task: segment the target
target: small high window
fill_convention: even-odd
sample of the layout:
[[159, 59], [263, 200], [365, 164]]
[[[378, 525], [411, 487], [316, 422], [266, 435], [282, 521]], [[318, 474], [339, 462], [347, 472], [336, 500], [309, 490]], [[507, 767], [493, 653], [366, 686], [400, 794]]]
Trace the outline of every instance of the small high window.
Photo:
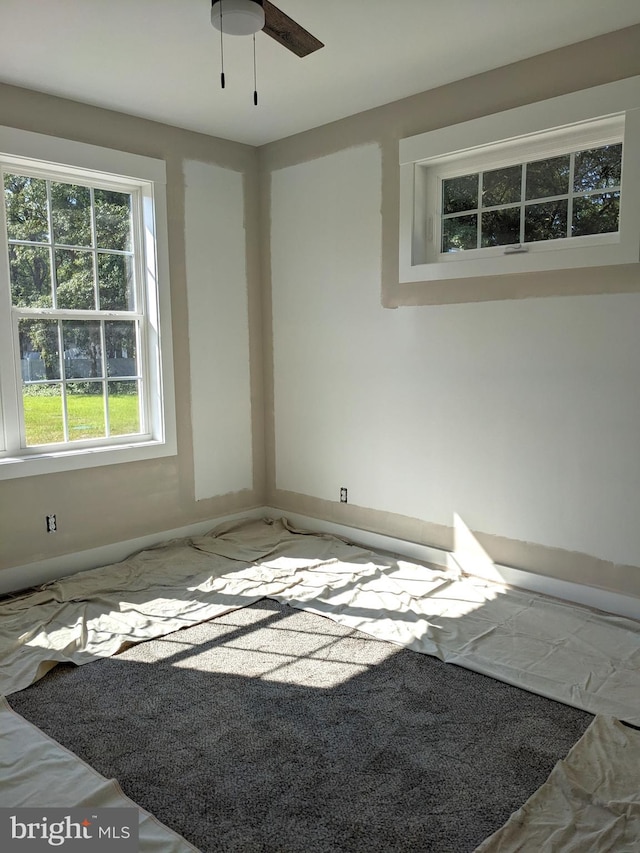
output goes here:
[[400, 144], [401, 195], [400, 224], [400, 282], [418, 282], [638, 262], [640, 258], [640, 162], [637, 153], [640, 142], [640, 78], [632, 79], [565, 96], [402, 140]]
[[622, 143], [617, 143], [466, 175], [441, 179], [440, 251], [444, 253], [497, 246], [511, 246], [606, 233], [613, 233], [619, 230], [622, 151]]

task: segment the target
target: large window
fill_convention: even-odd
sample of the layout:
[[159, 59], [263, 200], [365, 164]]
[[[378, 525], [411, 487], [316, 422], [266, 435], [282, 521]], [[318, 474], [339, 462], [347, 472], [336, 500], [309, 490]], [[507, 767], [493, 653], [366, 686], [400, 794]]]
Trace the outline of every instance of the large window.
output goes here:
[[414, 282], [634, 263], [640, 261], [640, 157], [640, 79], [632, 79], [561, 97], [408, 138], [400, 142], [401, 184], [400, 282]]
[[[2, 419], [0, 438], [0, 477], [139, 458], [173, 452], [173, 413], [167, 389], [168, 357], [159, 346], [170, 351], [170, 341], [161, 332], [161, 302], [167, 303], [166, 269], [162, 270], [161, 222], [164, 216], [157, 200], [163, 197], [163, 163], [69, 143], [69, 164], [59, 165], [10, 152], [0, 156], [4, 202], [0, 217], [1, 258], [0, 263], [0, 396]], [[156, 179], [84, 168], [73, 165], [74, 153], [88, 159], [154, 174]], [[4, 130], [11, 148], [34, 141], [31, 135]], [[168, 331], [168, 318], [165, 313], [163, 333]]]

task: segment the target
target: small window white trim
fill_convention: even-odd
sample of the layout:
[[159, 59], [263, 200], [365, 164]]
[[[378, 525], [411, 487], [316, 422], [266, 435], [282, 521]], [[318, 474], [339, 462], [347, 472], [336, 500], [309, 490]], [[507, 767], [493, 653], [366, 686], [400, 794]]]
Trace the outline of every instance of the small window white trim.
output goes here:
[[[640, 260], [640, 76], [567, 95], [400, 140], [400, 214], [399, 281], [405, 283], [619, 264], [636, 263]], [[456, 253], [446, 256], [434, 252], [428, 244], [429, 219], [437, 203], [438, 173], [463, 174], [497, 166], [513, 164], [538, 153], [547, 156], [592, 145], [623, 140], [623, 187], [620, 212], [620, 229], [618, 233], [529, 244], [526, 252], [505, 252], [504, 246]]]
[[[117, 439], [99, 446], [29, 448], [18, 453], [1, 449], [10, 446], [3, 433], [9, 424], [18, 424], [18, 408], [14, 343], [9, 312], [0, 315], [0, 480], [175, 455], [177, 451], [170, 304], [165, 162], [152, 158], [0, 126], [0, 154], [17, 170], [62, 170], [69, 177], [98, 182], [116, 178], [119, 184], [130, 182], [131, 186], [139, 188], [143, 218], [143, 263], [146, 282], [146, 307], [148, 340], [147, 355], [147, 374], [149, 414], [149, 436], [139, 441]], [[0, 274], [5, 280], [0, 287], [4, 300], [9, 286], [6, 257], [0, 264]], [[0, 224], [4, 223], [4, 209], [0, 213]]]

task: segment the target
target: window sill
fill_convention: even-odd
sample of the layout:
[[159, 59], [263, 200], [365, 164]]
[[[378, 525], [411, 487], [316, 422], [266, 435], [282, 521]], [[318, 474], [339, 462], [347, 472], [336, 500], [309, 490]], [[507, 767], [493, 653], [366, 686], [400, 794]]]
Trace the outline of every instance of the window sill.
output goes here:
[[550, 297], [567, 297], [603, 294], [640, 292], [639, 263], [615, 266], [615, 276], [610, 266], [525, 273], [398, 283], [397, 279], [383, 288], [383, 307], [390, 308], [428, 306]]
[[0, 457], [0, 480], [5, 480], [95, 467], [130, 462], [139, 461], [177, 455], [177, 449], [175, 442], [159, 441], [150, 441], [109, 447], [69, 449], [22, 456]]
[[492, 256], [481, 258], [453, 257], [444, 258], [438, 262], [412, 265], [401, 269], [400, 282], [433, 281], [474, 277], [508, 275], [569, 269], [583, 267], [601, 267], [638, 262], [638, 245], [624, 246], [619, 243], [585, 247], [556, 248], [552, 246], [545, 246], [543, 251], [536, 251], [537, 246], [527, 253], [508, 255], [503, 249]]

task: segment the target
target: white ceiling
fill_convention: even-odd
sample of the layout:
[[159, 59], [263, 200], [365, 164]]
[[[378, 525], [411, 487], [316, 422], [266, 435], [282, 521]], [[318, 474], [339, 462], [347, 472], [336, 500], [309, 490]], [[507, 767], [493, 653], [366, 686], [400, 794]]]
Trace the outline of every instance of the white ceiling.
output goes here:
[[458, 79], [613, 30], [640, 23], [639, 0], [280, 0], [276, 5], [325, 43], [326, 47], [301, 60], [261, 32], [256, 38], [260, 106], [253, 106], [252, 38], [227, 37], [224, 44], [226, 89], [220, 89], [220, 38], [210, 23], [210, 0], [0, 0], [0, 81], [54, 94], [257, 146]]

